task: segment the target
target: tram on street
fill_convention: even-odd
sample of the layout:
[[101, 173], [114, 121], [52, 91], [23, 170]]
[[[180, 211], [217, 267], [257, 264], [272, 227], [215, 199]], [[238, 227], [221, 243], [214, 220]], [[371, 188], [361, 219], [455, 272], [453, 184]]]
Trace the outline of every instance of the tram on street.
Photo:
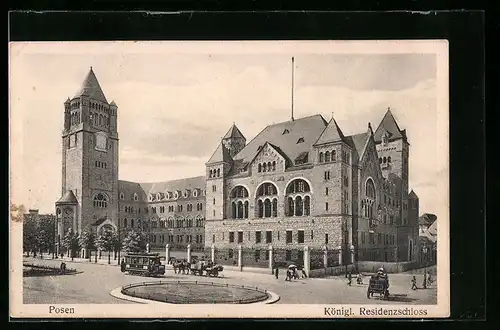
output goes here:
[[163, 276], [165, 273], [165, 266], [161, 262], [161, 256], [157, 253], [129, 253], [125, 256], [124, 260], [125, 266], [123, 270], [123, 267], [121, 271], [132, 275], [151, 276]]

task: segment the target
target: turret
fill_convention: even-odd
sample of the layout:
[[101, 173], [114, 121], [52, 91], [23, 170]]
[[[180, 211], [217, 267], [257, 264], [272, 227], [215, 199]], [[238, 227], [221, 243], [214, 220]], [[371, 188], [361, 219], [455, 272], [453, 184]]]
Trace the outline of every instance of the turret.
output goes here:
[[118, 108], [115, 102], [113, 101], [112, 101], [109, 106], [110, 125], [110, 130], [112, 133], [116, 133], [117, 131], [117, 112]]
[[64, 103], [64, 109], [65, 107], [64, 116], [64, 131], [68, 131], [70, 129], [71, 123], [71, 109], [70, 100], [68, 97], [67, 99]]
[[241, 132], [234, 123], [233, 124], [222, 140], [222, 142], [224, 145], [229, 151], [230, 156], [233, 157], [238, 153], [245, 147], [246, 143], [246, 139]]

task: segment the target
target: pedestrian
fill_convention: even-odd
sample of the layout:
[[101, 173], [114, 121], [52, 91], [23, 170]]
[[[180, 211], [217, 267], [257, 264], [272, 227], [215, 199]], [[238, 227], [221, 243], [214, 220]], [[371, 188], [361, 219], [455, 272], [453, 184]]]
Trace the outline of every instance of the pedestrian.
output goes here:
[[357, 277], [357, 283], [358, 285], [362, 285], [363, 284], [362, 275], [362, 274], [358, 272]]
[[351, 272], [348, 272], [347, 279], [348, 277], [348, 286], [351, 286], [352, 282], [352, 276]]
[[291, 281], [291, 276], [290, 272], [292, 272], [288, 269], [286, 272], [285, 282], [286, 281]]
[[411, 279], [412, 285], [411, 289], [413, 290], [417, 290], [418, 288], [416, 284], [417, 281], [415, 276], [413, 276], [412, 281]]
[[278, 279], [279, 279], [279, 269], [280, 268], [276, 267], [275, 272], [275, 278]]
[[307, 275], [303, 267], [301, 270], [302, 274], [302, 278], [307, 278]]
[[126, 268], [126, 265], [123, 257], [120, 264], [121, 270], [121, 272], [125, 272]]
[[431, 285], [432, 285], [433, 281], [433, 280], [430, 273], [429, 272], [428, 280], [428, 284]]

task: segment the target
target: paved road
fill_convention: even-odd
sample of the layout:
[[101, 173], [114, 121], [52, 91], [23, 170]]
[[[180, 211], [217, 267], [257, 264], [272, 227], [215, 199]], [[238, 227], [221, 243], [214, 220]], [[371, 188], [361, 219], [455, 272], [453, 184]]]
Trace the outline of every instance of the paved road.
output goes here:
[[[130, 303], [113, 297], [108, 293], [114, 288], [136, 282], [160, 280], [200, 280], [213, 282], [254, 286], [272, 291], [278, 294], [281, 298], [278, 303], [285, 304], [301, 303], [306, 304], [365, 304], [369, 303], [392, 304], [437, 304], [436, 288], [410, 290], [412, 274], [390, 274], [390, 291], [392, 296], [390, 300], [380, 300], [376, 297], [369, 300], [366, 296], [367, 285], [356, 285], [348, 286], [345, 277], [339, 277], [304, 279], [288, 282], [284, 281], [284, 271], [282, 271], [278, 280], [272, 275], [232, 271], [224, 271], [221, 278], [209, 278], [191, 275], [177, 275], [168, 267], [166, 277], [156, 279], [122, 274], [117, 265], [111, 265], [96, 263], [66, 261], [68, 268], [75, 268], [83, 273], [72, 275], [49, 277], [24, 277], [24, 292], [23, 299], [25, 304], [78, 303]], [[59, 266], [60, 261], [25, 258], [25, 261], [40, 263], [53, 266]], [[423, 282], [417, 277], [419, 286]]]

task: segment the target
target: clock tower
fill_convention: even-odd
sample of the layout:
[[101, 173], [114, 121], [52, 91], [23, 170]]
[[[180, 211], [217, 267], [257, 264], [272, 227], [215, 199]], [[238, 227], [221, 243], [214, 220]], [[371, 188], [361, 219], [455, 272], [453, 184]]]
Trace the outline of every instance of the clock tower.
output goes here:
[[118, 218], [118, 159], [117, 106], [113, 101], [109, 104], [91, 67], [80, 89], [72, 99], [68, 98], [64, 104], [64, 125], [62, 133], [62, 185], [61, 198], [56, 203], [56, 212], [59, 236], [63, 237], [69, 228], [78, 233], [86, 229], [98, 229], [105, 224], [116, 229]]

